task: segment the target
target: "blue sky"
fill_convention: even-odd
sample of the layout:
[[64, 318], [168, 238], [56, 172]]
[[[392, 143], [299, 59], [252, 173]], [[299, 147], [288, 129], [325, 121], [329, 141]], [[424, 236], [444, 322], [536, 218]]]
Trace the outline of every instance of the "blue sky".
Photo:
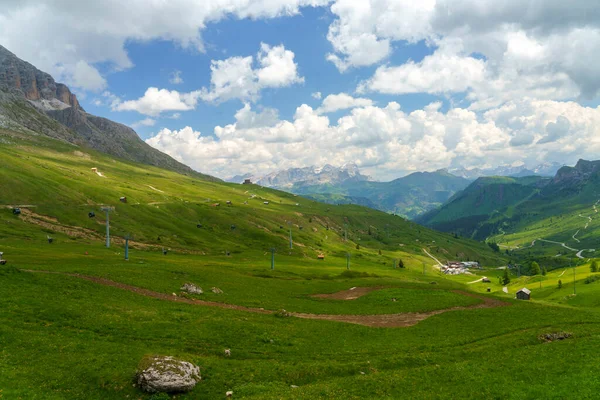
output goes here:
[[[597, 158], [600, 153], [600, 77], [595, 68], [600, 62], [600, 10], [587, 0], [563, 2], [460, 0], [215, 0], [207, 4], [191, 0], [163, 2], [105, 0], [96, 4], [67, 0], [59, 3], [48, 0], [9, 3], [0, 12], [0, 44], [72, 87], [87, 111], [129, 125], [149, 144], [200, 171], [223, 177], [247, 173], [262, 175], [279, 169], [314, 165], [356, 163], [362, 171], [381, 180], [391, 179], [416, 171], [453, 167], [533, 166], [545, 162], [574, 163], [580, 158]], [[173, 83], [176, 71], [182, 82]]]
[[[353, 91], [360, 82], [369, 78], [376, 69], [375, 65], [342, 73], [322, 56], [334, 50], [326, 38], [333, 16], [326, 8], [306, 8], [298, 15], [271, 20], [239, 20], [229, 19], [212, 24], [202, 33], [206, 46], [206, 52], [202, 53], [192, 48], [183, 48], [169, 41], [127, 42], [125, 48], [135, 66], [125, 71], [111, 72], [110, 66], [105, 67], [106, 77], [110, 91], [125, 100], [141, 97], [149, 86], [187, 92], [210, 85], [210, 60], [224, 59], [233, 56], [246, 56], [255, 54], [263, 42], [272, 45], [283, 45], [294, 52], [300, 75], [305, 76], [305, 83], [279, 89], [268, 89], [263, 91], [256, 107], [277, 108], [282, 119], [291, 119], [298, 105], [304, 103], [317, 108], [321, 101], [312, 97], [312, 93], [321, 92], [324, 97], [330, 94]], [[242, 100], [233, 100], [219, 105], [200, 103], [193, 112], [183, 112], [178, 120], [171, 120], [169, 113], [158, 119], [154, 127], [136, 126], [136, 131], [144, 140], [156, 133], [156, 127], [176, 128], [190, 126], [206, 135], [212, 135], [214, 126], [232, 123], [234, 113], [244, 105]], [[433, 101], [446, 101], [443, 97], [421, 94], [390, 95], [374, 94], [369, 97], [378, 104], [386, 104], [390, 101], [399, 101], [404, 110], [409, 112], [423, 107]], [[140, 120], [140, 114], [134, 111], [124, 112], [113, 112], [105, 106], [95, 106], [93, 101], [99, 97], [91, 95], [84, 98], [81, 102], [88, 112], [99, 115], [130, 125]], [[410, 59], [418, 62], [425, 56], [432, 53], [433, 49], [421, 42], [415, 45], [408, 46], [398, 43], [395, 51], [388, 61], [393, 64], [401, 64]], [[173, 84], [169, 82], [175, 71], [181, 71], [182, 84]], [[341, 111], [329, 115], [333, 121], [343, 115]]]

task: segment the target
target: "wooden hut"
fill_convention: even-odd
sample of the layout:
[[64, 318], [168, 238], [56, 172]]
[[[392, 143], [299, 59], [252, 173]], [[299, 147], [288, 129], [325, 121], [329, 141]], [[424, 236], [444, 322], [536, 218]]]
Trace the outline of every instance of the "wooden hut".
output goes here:
[[320, 260], [324, 260], [325, 259], [325, 255], [324, 254], [320, 254], [316, 257]]
[[531, 292], [530, 290], [526, 288], [522, 288], [522, 289], [516, 292], [516, 298], [520, 300], [530, 300], [530, 296]]

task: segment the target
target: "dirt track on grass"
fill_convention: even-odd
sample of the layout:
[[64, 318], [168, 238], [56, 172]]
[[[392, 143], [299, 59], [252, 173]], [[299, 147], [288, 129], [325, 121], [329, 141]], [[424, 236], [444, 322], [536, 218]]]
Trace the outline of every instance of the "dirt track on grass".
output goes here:
[[[305, 319], [335, 321], [355, 324], [372, 327], [384, 327], [391, 328], [412, 326], [432, 316], [452, 311], [500, 307], [511, 305], [500, 300], [458, 290], [452, 292], [482, 300], [482, 303], [470, 306], [455, 307], [427, 312], [419, 313], [407, 313], [372, 315], [335, 315], [300, 313], [290, 313], [293, 317]], [[117, 282], [103, 278], [72, 273], [67, 273], [37, 270], [27, 270], [23, 269], [22, 272], [55, 274], [68, 276], [86, 280], [102, 285], [114, 287], [145, 296], [167, 301], [242, 311], [263, 314], [274, 314], [274, 311], [217, 302], [187, 298], [180, 295], [171, 295]], [[322, 296], [329, 296], [338, 295], [339, 299], [348, 299], [345, 291]], [[381, 288], [357, 288], [352, 291], [353, 292], [360, 289], [364, 294]]]
[[312, 295], [312, 297], [324, 299], [341, 300], [354, 300], [367, 294], [373, 291], [382, 289], [385, 287], [379, 286], [377, 287], [357, 287], [342, 291], [334, 293], [328, 294], [320, 294]]

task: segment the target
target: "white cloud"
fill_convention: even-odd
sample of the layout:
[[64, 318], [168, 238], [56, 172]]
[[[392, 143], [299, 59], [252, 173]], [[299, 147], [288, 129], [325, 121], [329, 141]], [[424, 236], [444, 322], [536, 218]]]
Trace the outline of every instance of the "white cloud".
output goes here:
[[[156, 39], [171, 41], [183, 47], [203, 51], [204, 45], [201, 35], [207, 24], [227, 18], [246, 19], [267, 19], [298, 14], [301, 7], [314, 7], [327, 5], [330, 0], [267, 0], [263, 1], [241, 0], [218, 0], [207, 2], [192, 0], [155, 1], [137, 0], [108, 0], [101, 2], [93, 2], [74, 0], [55, 1], [49, 0], [33, 0], [29, 1], [4, 1], [0, 10], [0, 43], [27, 61], [67, 82], [80, 82], [82, 89], [88, 89], [88, 81], [77, 81], [73, 78], [78, 63], [82, 62], [93, 68], [96, 63], [107, 63], [111, 70], [131, 68], [133, 64], [124, 48], [127, 41], [145, 42]], [[90, 85], [94, 89], [99, 88], [96, 76]]]
[[178, 70], [174, 70], [170, 75], [170, 77], [169, 82], [176, 85], [184, 83], [184, 81], [181, 75], [182, 75], [182, 72]]
[[389, 56], [392, 50], [391, 42], [401, 40], [413, 42], [429, 37], [431, 31], [429, 19], [437, 1], [433, 0], [366, 0], [362, 1], [348, 0], [336, 0], [330, 10], [339, 18], [331, 24], [327, 37], [334, 49], [335, 53], [327, 55], [327, 59], [335, 64], [339, 70], [343, 72], [351, 67], [358, 67], [370, 65], [380, 62]]
[[136, 122], [132, 124], [131, 125], [132, 128], [138, 128], [144, 126], [150, 127], [155, 125], [157, 121], [151, 118], [147, 118]]
[[322, 97], [322, 93], [320, 92], [315, 92], [311, 94], [311, 98], [312, 97], [315, 99], [320, 100]]
[[465, 92], [484, 81], [486, 66], [484, 61], [470, 57], [458, 55], [455, 48], [443, 46], [433, 54], [424, 58], [421, 62], [417, 63], [410, 61], [400, 66], [394, 67], [383, 66], [378, 68], [372, 78], [359, 84], [358, 92], [373, 91], [390, 94], [425, 93], [443, 94], [448, 93]]
[[[518, 102], [511, 102], [488, 111], [481, 116], [471, 110], [456, 108], [442, 113], [439, 102], [409, 113], [403, 112], [397, 103], [392, 102], [384, 107], [367, 106], [354, 108], [334, 123], [307, 105], [298, 106], [293, 120], [276, 120], [273, 113], [255, 113], [248, 104], [236, 113], [236, 123], [213, 129], [215, 136], [203, 136], [189, 128], [159, 131], [148, 143], [201, 171], [224, 177], [240, 173], [263, 174], [277, 169], [329, 163], [340, 165], [346, 162], [355, 162], [367, 173], [379, 179], [392, 179], [409, 172], [442, 168], [458, 163], [467, 167], [486, 165], [502, 165], [523, 162], [530, 166], [545, 161], [575, 162], [579, 158], [596, 158], [600, 151], [600, 108], [584, 107], [574, 102], [538, 101], [525, 100]], [[553, 131], [553, 140], [543, 143], [537, 142]]]
[[345, 93], [341, 93], [337, 94], [328, 95], [323, 101], [322, 106], [315, 111], [319, 114], [329, 113], [351, 108], [361, 107], [365, 107], [373, 105], [373, 101], [369, 99], [365, 98], [355, 98]]
[[193, 109], [197, 103], [199, 94], [198, 92], [183, 93], [150, 87], [146, 91], [143, 97], [136, 100], [131, 100], [119, 102], [113, 106], [113, 111], [136, 111], [142, 114], [150, 116], [157, 116], [161, 113], [167, 111], [185, 111]]
[[337, 18], [330, 27], [328, 38], [335, 51], [326, 57], [341, 70], [379, 63], [388, 57], [393, 46], [402, 47], [423, 41], [433, 49], [433, 54], [421, 60], [411, 61], [398, 65], [380, 67], [372, 78], [363, 83], [358, 89], [396, 94], [424, 92], [434, 94], [467, 92], [473, 109], [484, 109], [498, 106], [504, 102], [525, 97], [560, 100], [579, 98], [593, 99], [600, 95], [600, 75], [595, 72], [600, 60], [600, 9], [595, 2], [586, 0], [561, 1], [551, 0], [545, 2], [509, 0], [499, 2], [491, 0], [431, 0], [415, 2], [408, 0], [337, 0], [331, 8]]
[[258, 83], [261, 87], [271, 87], [275, 88], [288, 86], [292, 84], [304, 82], [304, 78], [298, 75], [297, 65], [294, 61], [295, 55], [292, 51], [286, 50], [283, 45], [272, 47], [265, 43], [261, 43], [261, 48], [257, 58], [261, 66], [256, 72]]
[[194, 109], [199, 99], [209, 102], [219, 103], [233, 99], [239, 99], [243, 101], [254, 101], [258, 99], [261, 90], [268, 88], [279, 88], [303, 82], [304, 78], [298, 75], [297, 66], [294, 62], [294, 53], [285, 49], [283, 45], [272, 47], [263, 43], [257, 57], [259, 68], [253, 69], [254, 57], [233, 57], [223, 60], [211, 60], [211, 87], [187, 93], [182, 93], [174, 90], [160, 89], [153, 87], [148, 88], [143, 96], [136, 100], [121, 101], [118, 97], [112, 104], [112, 110], [117, 111], [136, 111], [142, 114], [155, 117], [165, 111], [186, 111]]
[[105, 89], [107, 85], [106, 81], [100, 74], [97, 69], [89, 65], [87, 62], [80, 60], [71, 68], [65, 68], [63, 74], [67, 79], [65, 82], [73, 87], [96, 92]]
[[233, 57], [223, 60], [211, 61], [211, 87], [202, 89], [201, 98], [206, 101], [218, 103], [233, 99], [239, 99], [243, 101], [254, 101], [258, 99], [261, 90], [268, 88], [278, 88], [304, 82], [304, 78], [298, 75], [298, 67], [294, 60], [295, 54], [282, 45], [272, 46], [261, 42], [261, 48], [257, 55], [258, 68], [253, 67], [254, 60], [253, 56], [241, 57]]

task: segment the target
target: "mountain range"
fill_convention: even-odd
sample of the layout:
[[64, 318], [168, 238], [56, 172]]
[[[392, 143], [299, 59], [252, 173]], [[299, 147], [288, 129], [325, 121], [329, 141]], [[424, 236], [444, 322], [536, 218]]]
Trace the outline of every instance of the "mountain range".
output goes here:
[[197, 172], [145, 143], [133, 129], [110, 120], [87, 113], [81, 106], [76, 97], [66, 85], [56, 82], [53, 77], [17, 57], [4, 47], [0, 46], [0, 128], [32, 134], [42, 134], [74, 144], [94, 149], [124, 160], [143, 163], [209, 180], [217, 179]]
[[500, 166], [493, 168], [472, 168], [468, 169], [463, 167], [455, 168], [449, 168], [448, 170], [451, 174], [468, 179], [476, 179], [481, 177], [498, 176], [523, 177], [535, 175], [542, 176], [554, 176], [556, 173], [564, 164], [554, 162], [550, 163], [543, 163], [528, 169], [525, 165], [519, 166]]
[[580, 259], [594, 256], [600, 252], [597, 239], [600, 235], [600, 161], [579, 160], [574, 167], [565, 166], [559, 169], [554, 177], [501, 177], [479, 178], [462, 191], [456, 194], [442, 206], [417, 218], [416, 222], [432, 228], [479, 240], [486, 240], [500, 244], [505, 252], [518, 252], [547, 257], [546, 264], [558, 263], [562, 258], [563, 264], [570, 263], [565, 257]]
[[316, 200], [333, 204], [357, 204], [400, 215], [413, 219], [444, 204], [456, 193], [467, 187], [473, 180], [488, 176], [507, 176], [520, 177], [536, 175], [543, 176], [553, 176], [562, 165], [555, 163], [547, 163], [529, 169], [525, 167], [500, 166], [496, 168], [472, 169], [461, 168], [443, 169], [431, 172], [416, 172], [389, 182], [378, 182], [360, 172], [359, 167], [354, 164], [346, 164], [340, 167], [330, 165], [295, 168], [278, 171], [259, 177], [249, 174], [232, 177], [227, 181], [239, 183], [246, 179], [250, 179], [257, 184], [286, 191]]

